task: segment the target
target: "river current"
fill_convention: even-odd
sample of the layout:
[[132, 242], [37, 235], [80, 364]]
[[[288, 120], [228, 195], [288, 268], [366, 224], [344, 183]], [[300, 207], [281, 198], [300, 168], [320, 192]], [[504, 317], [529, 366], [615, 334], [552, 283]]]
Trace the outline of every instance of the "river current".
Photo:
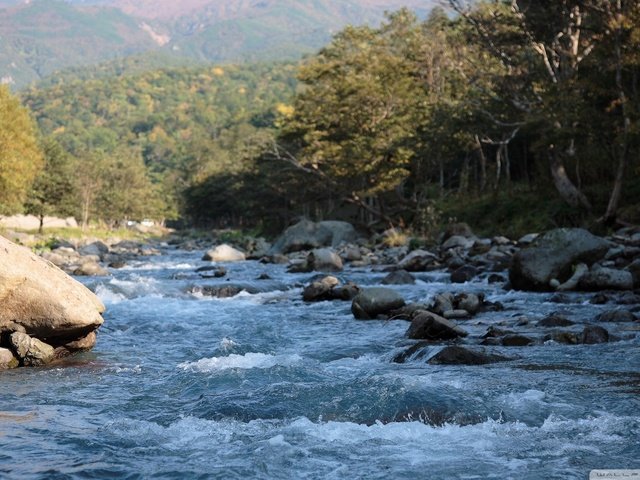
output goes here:
[[[204, 265], [201, 253], [166, 249], [162, 256], [141, 258], [107, 278], [82, 279], [108, 305], [96, 348], [55, 367], [7, 371], [0, 374], [0, 479], [181, 478], [431, 479], [452, 478], [477, 479], [586, 479], [591, 469], [640, 467], [640, 340], [632, 325], [606, 325], [621, 341], [599, 345], [563, 345], [551, 343], [528, 347], [491, 347], [491, 351], [513, 357], [514, 361], [483, 366], [434, 366], [421, 359], [399, 364], [392, 359], [413, 343], [403, 337], [409, 323], [402, 321], [356, 321], [347, 302], [303, 303], [300, 289], [314, 274], [287, 274], [284, 266], [247, 262], [227, 264], [227, 278], [203, 279], [194, 270]], [[484, 292], [488, 300], [502, 302], [506, 310], [482, 314], [460, 324], [474, 334], [519, 315], [535, 319], [563, 308], [575, 322], [590, 322], [603, 307], [589, 304], [589, 295], [573, 294], [569, 305], [548, 302], [549, 295], [508, 291], [485, 281], [451, 286], [445, 273], [419, 273], [417, 285], [393, 286], [409, 301], [423, 301], [442, 291]], [[259, 292], [219, 300], [191, 292], [193, 287], [231, 282], [244, 284]], [[377, 285], [386, 274], [368, 269], [347, 269], [339, 276], [363, 286]], [[271, 279], [256, 280], [265, 272]]]

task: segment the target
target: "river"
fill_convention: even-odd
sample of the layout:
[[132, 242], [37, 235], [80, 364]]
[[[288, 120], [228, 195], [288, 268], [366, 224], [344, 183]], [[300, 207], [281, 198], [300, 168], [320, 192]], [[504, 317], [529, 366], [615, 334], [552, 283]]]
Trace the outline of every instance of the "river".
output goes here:
[[[231, 282], [242, 282], [261, 292], [221, 300], [190, 292], [192, 287], [228, 282], [201, 278], [194, 270], [203, 265], [201, 252], [187, 252], [165, 248], [162, 256], [141, 258], [107, 278], [82, 279], [108, 306], [96, 349], [55, 367], [6, 371], [0, 375], [0, 479], [142, 478], [273, 478], [342, 479], [346, 478], [585, 479], [592, 468], [640, 468], [640, 341], [635, 324], [607, 324], [607, 328], [621, 340], [601, 345], [563, 345], [551, 343], [528, 347], [491, 347], [491, 351], [513, 357], [513, 361], [484, 366], [434, 366], [417, 359], [400, 365], [391, 360], [413, 342], [403, 338], [409, 323], [402, 321], [356, 321], [347, 302], [303, 303], [300, 288], [313, 274], [288, 274], [283, 266], [246, 262], [226, 265]], [[393, 286], [409, 301], [424, 300], [441, 291], [484, 292], [489, 300], [504, 303], [505, 311], [484, 313], [460, 324], [474, 335], [494, 324], [510, 324], [524, 315], [533, 320], [562, 309], [577, 323], [590, 322], [605, 306], [591, 305], [587, 294], [571, 294], [570, 304], [549, 303], [549, 295], [504, 291], [501, 286], [484, 282], [450, 285], [446, 273], [419, 273], [416, 286]], [[362, 285], [378, 285], [385, 273], [349, 267], [339, 276]], [[256, 280], [264, 272], [272, 279]]]

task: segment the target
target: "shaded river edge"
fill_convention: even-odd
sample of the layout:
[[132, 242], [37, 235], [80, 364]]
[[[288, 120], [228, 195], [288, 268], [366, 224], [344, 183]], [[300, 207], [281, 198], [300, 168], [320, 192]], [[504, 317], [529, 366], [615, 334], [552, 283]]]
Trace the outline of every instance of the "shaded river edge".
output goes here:
[[[397, 365], [392, 358], [416, 342], [405, 339], [406, 321], [355, 321], [348, 302], [303, 303], [300, 289], [314, 274], [287, 274], [284, 266], [245, 262], [226, 265], [230, 280], [250, 285], [260, 292], [220, 300], [188, 292], [194, 287], [227, 282], [200, 278], [195, 269], [203, 265], [201, 253], [166, 249], [160, 257], [141, 258], [109, 277], [82, 279], [108, 306], [96, 349], [55, 367], [6, 371], [0, 377], [0, 479], [141, 478], [445, 478], [486, 479], [588, 478], [590, 469], [640, 468], [640, 356], [637, 323], [605, 325], [619, 341], [597, 345], [562, 345], [551, 342], [529, 347], [486, 347], [487, 351], [513, 357], [513, 361], [483, 366], [435, 366], [420, 359]], [[393, 286], [408, 301], [424, 301], [439, 292], [480, 292], [505, 306], [505, 311], [484, 313], [459, 323], [473, 335], [481, 335], [490, 326], [511, 326], [524, 316], [535, 321], [559, 310], [582, 328], [607, 306], [589, 304], [590, 294], [571, 293], [567, 304], [549, 303], [550, 295], [502, 290], [502, 286], [481, 281], [453, 285], [445, 272], [419, 273], [416, 285]], [[386, 273], [348, 267], [339, 277], [363, 286], [378, 285]], [[520, 331], [540, 333], [537, 326], [523, 326]], [[255, 280], [265, 272], [270, 280]]]

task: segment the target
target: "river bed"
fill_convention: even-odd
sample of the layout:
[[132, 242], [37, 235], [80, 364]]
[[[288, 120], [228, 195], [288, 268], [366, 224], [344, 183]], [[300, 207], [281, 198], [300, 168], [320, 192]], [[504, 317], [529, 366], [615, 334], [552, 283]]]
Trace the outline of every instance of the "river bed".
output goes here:
[[[108, 306], [96, 349], [54, 367], [5, 371], [0, 377], [0, 477], [14, 479], [135, 478], [346, 478], [585, 479], [592, 468], [640, 468], [640, 342], [636, 324], [607, 324], [609, 330], [619, 341], [598, 345], [562, 345], [551, 342], [529, 347], [487, 347], [491, 352], [510, 356], [513, 361], [483, 366], [435, 366], [418, 359], [402, 364], [392, 362], [395, 356], [414, 343], [404, 338], [407, 321], [356, 321], [347, 302], [303, 303], [300, 289], [314, 274], [287, 274], [284, 266], [245, 262], [227, 265], [227, 279], [202, 279], [194, 270], [204, 265], [202, 253], [165, 249], [162, 256], [143, 258], [105, 278], [83, 280]], [[476, 336], [492, 325], [508, 325], [522, 316], [535, 320], [560, 309], [578, 324], [589, 323], [607, 306], [589, 304], [588, 294], [570, 294], [570, 304], [549, 303], [549, 295], [508, 291], [482, 280], [453, 286], [444, 272], [419, 273], [417, 285], [393, 286], [409, 301], [423, 301], [442, 291], [484, 293], [488, 300], [504, 304], [505, 311], [484, 313], [459, 324]], [[228, 282], [248, 284], [259, 292], [219, 300], [190, 292], [194, 287]], [[385, 272], [348, 268], [338, 276], [363, 286], [378, 285]], [[523, 330], [538, 331], [534, 321]], [[256, 280], [263, 273], [271, 279]]]

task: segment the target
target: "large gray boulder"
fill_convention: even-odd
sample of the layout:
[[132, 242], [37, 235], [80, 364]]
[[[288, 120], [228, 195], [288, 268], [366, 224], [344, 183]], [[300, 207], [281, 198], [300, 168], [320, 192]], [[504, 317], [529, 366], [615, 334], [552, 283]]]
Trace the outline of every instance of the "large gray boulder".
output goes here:
[[222, 244], [217, 246], [213, 249], [206, 252], [203, 257], [203, 260], [207, 261], [224, 262], [238, 262], [246, 260], [246, 257], [244, 253], [226, 244]]
[[312, 271], [325, 272], [339, 272], [343, 270], [343, 265], [342, 260], [339, 255], [332, 250], [327, 248], [313, 250], [307, 257], [307, 263]]
[[628, 271], [601, 267], [602, 268], [595, 268], [581, 276], [579, 283], [580, 288], [584, 290], [596, 291], [601, 290], [632, 290], [634, 285], [632, 273]]
[[109, 247], [104, 243], [100, 241], [96, 241], [79, 248], [78, 251], [82, 256], [92, 255], [97, 256], [101, 258], [105, 255], [109, 253]]
[[558, 229], [552, 230], [537, 238], [531, 246], [522, 250], [515, 254], [509, 272], [510, 284], [516, 289], [523, 290], [544, 291], [553, 290], [552, 281], [563, 282], [571, 278], [573, 266], [580, 263], [591, 265], [604, 257], [610, 246], [606, 240], [595, 236], [586, 230], [576, 228], [572, 229]]
[[350, 243], [358, 240], [358, 235], [354, 227], [350, 224], [346, 222], [336, 221], [325, 221], [317, 223], [305, 219], [286, 229], [280, 237], [275, 242], [268, 253], [273, 254], [284, 254], [298, 251], [311, 250], [324, 247], [336, 247], [343, 243]]
[[509, 361], [509, 358], [495, 354], [490, 354], [480, 351], [471, 350], [465, 347], [455, 346], [447, 346], [431, 358], [427, 363], [434, 365], [483, 365], [505, 361]]
[[353, 300], [351, 309], [356, 319], [365, 320], [375, 319], [380, 315], [385, 315], [394, 310], [401, 308], [405, 306], [405, 302], [401, 295], [394, 290], [388, 288], [378, 287], [363, 289]]
[[347, 222], [341, 221], [322, 221], [317, 224], [322, 228], [331, 232], [331, 244], [326, 246], [337, 247], [343, 244], [348, 244], [356, 242], [359, 239], [359, 235], [353, 225]]
[[102, 325], [103, 321], [101, 314], [104, 310], [104, 305], [91, 291], [50, 263], [25, 248], [19, 247], [0, 236], [0, 331], [10, 335], [14, 332], [25, 333], [54, 347], [60, 346], [84, 337]]

